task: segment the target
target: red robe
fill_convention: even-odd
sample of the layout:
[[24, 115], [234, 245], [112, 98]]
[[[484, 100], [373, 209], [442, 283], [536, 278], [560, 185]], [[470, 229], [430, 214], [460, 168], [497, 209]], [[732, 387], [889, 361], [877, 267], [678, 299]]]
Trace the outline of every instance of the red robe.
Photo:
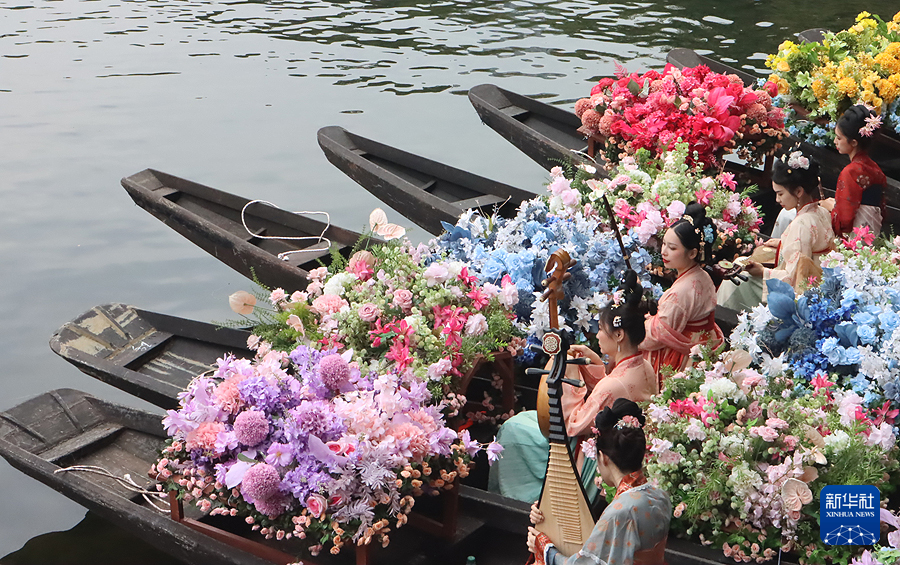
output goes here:
[[[831, 215], [833, 231], [839, 238], [842, 234], [851, 232], [854, 226], [860, 223], [854, 223], [860, 204], [880, 207], [883, 222], [885, 203], [883, 194], [886, 187], [886, 177], [879, 167], [866, 153], [858, 152], [840, 174], [835, 195], [835, 205]], [[881, 190], [879, 195], [877, 189], [880, 185]]]

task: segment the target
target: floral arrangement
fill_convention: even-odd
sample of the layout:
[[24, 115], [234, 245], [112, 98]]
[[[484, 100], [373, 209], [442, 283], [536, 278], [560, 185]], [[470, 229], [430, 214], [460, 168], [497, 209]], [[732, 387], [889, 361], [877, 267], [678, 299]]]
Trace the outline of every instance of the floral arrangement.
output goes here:
[[665, 392], [649, 405], [647, 429], [650, 446], [648, 474], [670, 493], [674, 511], [673, 532], [719, 548], [737, 562], [773, 560], [781, 551], [795, 552], [803, 563], [846, 562], [862, 548], [826, 545], [820, 540], [818, 523], [819, 493], [826, 485], [869, 484], [880, 488], [883, 502], [900, 482], [900, 468], [893, 426], [898, 410], [867, 409], [858, 395], [838, 389], [821, 371], [808, 385], [784, 372], [761, 373], [749, 367], [749, 354], [734, 350], [721, 362], [707, 352], [695, 367], [669, 378]]
[[882, 546], [876, 544], [872, 550], [865, 549], [859, 557], [852, 560], [850, 565], [896, 565], [900, 559], [900, 520], [896, 514], [886, 509], [882, 508], [880, 512], [880, 522], [895, 529], [887, 534], [888, 545]]
[[[766, 64], [773, 71], [769, 81], [776, 83], [780, 100], [776, 98], [776, 105], [786, 106], [796, 102], [803, 110], [803, 114], [788, 115], [789, 125], [798, 129], [792, 132], [801, 134], [810, 142], [822, 145], [833, 144], [833, 124], [849, 106], [859, 103], [865, 104], [886, 115], [894, 128], [900, 128], [900, 116], [897, 112], [900, 95], [900, 11], [887, 23], [877, 15], [861, 12], [856, 19], [856, 23], [848, 29], [833, 33], [825, 33], [823, 41], [798, 44], [792, 41], [783, 42], [776, 53], [768, 57]], [[814, 131], [816, 118], [826, 118], [832, 123], [831, 131]]]
[[163, 421], [170, 438], [151, 471], [162, 483], [158, 488], [178, 491], [178, 497], [213, 515], [240, 516], [267, 538], [298, 538], [307, 540], [313, 555], [326, 548], [337, 554], [343, 546], [378, 542], [387, 546], [389, 529], [404, 525], [417, 495], [451, 489], [456, 477], [466, 477], [471, 458], [484, 447], [492, 461], [503, 447], [493, 444], [485, 446], [446, 426], [439, 403], [434, 403], [425, 384], [396, 371], [366, 372], [335, 349], [318, 350], [302, 345], [288, 353], [279, 351], [258, 352], [255, 359], [221, 358], [213, 374], [196, 378], [181, 396], [178, 410], [170, 410]]
[[731, 346], [747, 350], [769, 376], [787, 368], [797, 378], [809, 381], [824, 372], [862, 398], [866, 406], [873, 407], [888, 404], [900, 407], [900, 284], [896, 275], [900, 272], [900, 255], [896, 241], [875, 246], [865, 227], [843, 242], [837, 250], [823, 257], [824, 275], [820, 285], [796, 298], [790, 286], [780, 281], [769, 281], [769, 306], [759, 306], [739, 317], [740, 321], [731, 336]]
[[780, 146], [780, 140], [786, 136], [783, 111], [771, 104], [776, 87], [757, 90], [745, 87], [740, 77], [712, 72], [707, 66], [679, 69], [667, 64], [662, 72], [651, 70], [642, 75], [628, 74], [621, 68], [616, 79], [606, 78], [593, 87], [590, 97], [576, 101], [575, 112], [584, 125], [578, 130], [588, 136], [602, 136], [607, 141], [603, 156], [613, 164], [643, 148], [658, 156], [681, 140], [692, 148], [689, 165], [704, 168], [720, 168], [725, 153], [733, 153], [756, 165]]
[[[252, 347], [289, 351], [299, 344], [312, 344], [321, 349], [332, 348], [347, 352], [363, 371], [403, 373], [404, 378], [426, 383], [434, 398], [448, 400], [450, 409], [459, 408], [464, 399], [455, 395], [453, 381], [472, 367], [477, 356], [486, 356], [506, 348], [515, 354], [524, 341], [515, 325], [514, 308], [519, 298], [519, 291], [510, 279], [482, 286], [461, 261], [434, 260], [424, 248], [413, 247], [406, 239], [357, 251], [348, 260], [335, 254], [329, 267], [319, 267], [310, 272], [310, 283], [305, 291], [287, 296], [283, 290], [275, 289], [269, 297], [274, 310], [256, 319]], [[239, 308], [234, 311], [248, 315], [254, 306], [247, 306], [249, 292], [233, 298]]]
[[[548, 205], [551, 212], [561, 217], [572, 217], [577, 214], [590, 216], [595, 214], [608, 221], [607, 211], [601, 201], [601, 196], [606, 195], [618, 223], [624, 229], [631, 229], [640, 244], [652, 250], [656, 260], [666, 228], [682, 217], [687, 202], [696, 201], [706, 206], [707, 217], [711, 218], [717, 227], [713, 248], [719, 253], [724, 248], [736, 253], [747, 254], [751, 251], [762, 223], [758, 208], [748, 196], [756, 190], [753, 186], [739, 193], [732, 173], [721, 173], [714, 177], [704, 175], [700, 169], [689, 165], [689, 146], [682, 141], [656, 159], [645, 149], [640, 149], [635, 156], [625, 156], [606, 179], [599, 180], [588, 177], [578, 171], [570, 181], [561, 167], [553, 168], [549, 189]], [[655, 265], [662, 268], [661, 261]]]
[[[519, 293], [514, 307], [519, 325], [533, 340], [540, 337], [549, 327], [549, 304], [540, 300], [543, 289], [541, 282], [546, 276], [544, 266], [551, 253], [562, 246], [577, 263], [569, 272], [573, 276], [566, 282], [565, 297], [558, 303], [561, 326], [567, 330], [590, 333], [597, 331], [597, 315], [601, 307], [608, 302], [610, 293], [617, 288], [627, 267], [616, 238], [597, 214], [584, 209], [563, 215], [553, 215], [548, 198], [538, 197], [520, 204], [515, 218], [487, 217], [470, 210], [462, 215], [455, 226], [445, 225], [446, 232], [430, 244], [433, 257], [465, 262], [469, 273], [489, 288], [515, 288]], [[652, 260], [647, 250], [638, 245], [637, 238], [627, 234], [622, 237], [632, 265], [647, 286], [651, 287], [647, 270]], [[661, 288], [655, 286], [656, 297], [661, 296]]]

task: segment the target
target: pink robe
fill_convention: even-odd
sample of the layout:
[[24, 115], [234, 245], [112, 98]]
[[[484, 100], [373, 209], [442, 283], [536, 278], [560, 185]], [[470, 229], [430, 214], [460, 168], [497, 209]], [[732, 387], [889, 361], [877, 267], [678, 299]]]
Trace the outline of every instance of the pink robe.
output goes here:
[[568, 437], [589, 435], [596, 416], [604, 407], [611, 406], [617, 398], [625, 398], [637, 402], [646, 401], [659, 392], [657, 376], [650, 363], [639, 354], [619, 362], [611, 372], [605, 376], [602, 366], [591, 365], [579, 367], [583, 379], [588, 386], [593, 385], [593, 389], [588, 393], [588, 387], [574, 387], [567, 384], [563, 384], [562, 407]]
[[[699, 266], [695, 265], [680, 275], [659, 301], [657, 314], [647, 319], [646, 326], [646, 337], [640, 347], [658, 375], [661, 368], [668, 365], [678, 372], [686, 367], [690, 351], [693, 346], [700, 344], [718, 347], [725, 341], [722, 331], [715, 322], [715, 312], [717, 295], [715, 286], [708, 273]], [[663, 382], [660, 375], [659, 382], [661, 391]]]
[[809, 274], [811, 265], [820, 272], [820, 257], [833, 249], [834, 234], [831, 223], [832, 215], [816, 201], [803, 207], [789, 225], [780, 239], [775, 261], [776, 269], [765, 268], [763, 278], [763, 300], [767, 301], [767, 286], [764, 282], [773, 277], [792, 285], [799, 295], [809, 287], [810, 281], [806, 280], [803, 273]]

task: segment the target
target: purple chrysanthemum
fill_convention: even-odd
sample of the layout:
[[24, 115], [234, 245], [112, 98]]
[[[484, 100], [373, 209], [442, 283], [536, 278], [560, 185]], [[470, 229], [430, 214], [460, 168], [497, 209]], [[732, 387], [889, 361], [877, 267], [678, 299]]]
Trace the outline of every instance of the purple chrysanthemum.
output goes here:
[[324, 357], [320, 360], [318, 367], [318, 375], [322, 383], [330, 389], [335, 391], [340, 390], [343, 385], [349, 382], [351, 370], [347, 361], [339, 354], [332, 354]]
[[235, 418], [234, 427], [234, 433], [237, 440], [242, 444], [251, 447], [255, 446], [265, 440], [269, 432], [269, 422], [262, 412], [254, 410], [248, 410], [241, 413]]
[[281, 480], [278, 471], [272, 466], [265, 463], [258, 463], [247, 470], [241, 483], [241, 492], [245, 499], [253, 503], [271, 499], [280, 493]]

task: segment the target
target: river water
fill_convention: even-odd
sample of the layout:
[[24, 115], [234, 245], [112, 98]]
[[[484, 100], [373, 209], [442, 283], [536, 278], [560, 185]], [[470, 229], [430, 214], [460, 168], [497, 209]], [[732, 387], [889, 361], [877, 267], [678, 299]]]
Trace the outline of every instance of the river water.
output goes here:
[[[150, 167], [248, 197], [265, 199], [290, 209], [327, 209], [337, 225], [360, 230], [378, 201], [328, 163], [315, 142], [316, 129], [331, 124], [523, 188], [541, 191], [546, 173], [479, 121], [464, 93], [472, 86], [487, 82], [566, 106], [587, 93], [596, 78], [611, 75], [617, 62], [634, 71], [661, 66], [669, 49], [684, 46], [754, 72], [783, 39], [810, 27], [843, 28], [863, 9], [889, 16], [900, 8], [899, 2], [821, 0], [814, 5], [801, 0], [634, 2], [604, 3], [579, 0], [329, 2], [322, 0], [248, 1], [0, 0], [0, 309], [1, 411], [50, 389], [68, 387], [143, 408], [150, 407], [81, 373], [51, 353], [46, 341], [65, 322], [97, 304], [115, 301], [202, 321], [228, 319], [227, 296], [249, 283], [132, 204], [118, 179]], [[85, 513], [83, 508], [0, 461], [0, 555], [5, 563], [111, 563], [162, 560], [120, 531]], [[403, 222], [400, 215], [388, 209], [389, 220]]]

